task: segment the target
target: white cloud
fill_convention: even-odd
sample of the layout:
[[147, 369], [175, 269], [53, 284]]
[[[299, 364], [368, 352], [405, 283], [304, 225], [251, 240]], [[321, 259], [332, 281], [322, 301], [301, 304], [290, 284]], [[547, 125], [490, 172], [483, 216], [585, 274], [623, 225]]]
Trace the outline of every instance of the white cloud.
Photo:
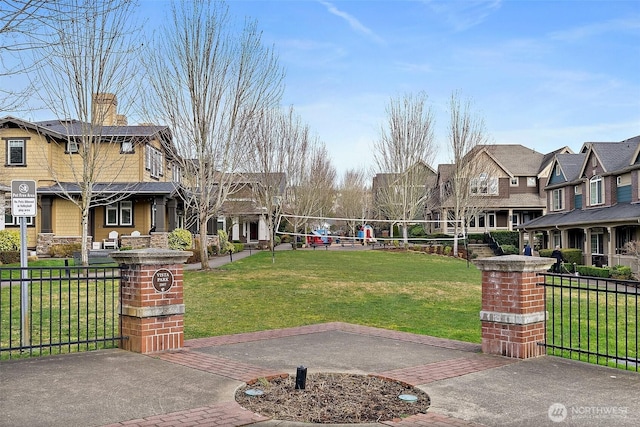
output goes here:
[[452, 1], [424, 0], [424, 3], [430, 7], [433, 11], [444, 18], [445, 23], [452, 27], [456, 32], [461, 32], [478, 25], [485, 21], [487, 17], [496, 11], [501, 7], [502, 0], [479, 0], [457, 1]]
[[356, 18], [352, 16], [346, 12], [340, 10], [331, 3], [323, 0], [319, 0], [319, 3], [326, 7], [328, 11], [332, 14], [341, 18], [347, 22], [351, 28], [357, 32], [365, 35], [377, 43], [381, 44], [385, 44], [384, 40], [373, 32], [373, 31], [364, 25]]

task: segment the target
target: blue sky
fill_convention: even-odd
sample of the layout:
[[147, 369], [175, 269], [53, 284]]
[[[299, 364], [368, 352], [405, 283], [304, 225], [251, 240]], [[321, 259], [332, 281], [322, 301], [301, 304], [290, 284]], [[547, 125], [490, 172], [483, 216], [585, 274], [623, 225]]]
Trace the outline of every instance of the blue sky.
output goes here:
[[[246, 17], [255, 19], [263, 33], [263, 42], [275, 48], [286, 71], [284, 106], [293, 105], [302, 119], [326, 145], [338, 172], [351, 168], [372, 166], [372, 146], [386, 120], [385, 110], [391, 98], [424, 91], [428, 95], [436, 120], [436, 142], [439, 148], [434, 164], [451, 161], [446, 146], [449, 98], [454, 90], [473, 100], [475, 111], [484, 118], [490, 140], [495, 143], [521, 144], [545, 153], [566, 145], [577, 152], [585, 141], [617, 141], [640, 135], [640, 0], [581, 1], [459, 0], [435, 1], [356, 1], [297, 0], [263, 1], [229, 0], [230, 11], [240, 23]], [[140, 15], [148, 20], [146, 26], [150, 31], [168, 17], [169, 0], [140, 0]], [[50, 118], [38, 114], [34, 119]]]
[[299, 1], [231, 1], [231, 13], [257, 19], [265, 43], [274, 45], [287, 72], [284, 105], [291, 104], [326, 145], [338, 170], [371, 165], [371, 147], [385, 121], [385, 110], [390, 98], [420, 91], [428, 93], [436, 118], [436, 140], [440, 148], [436, 163], [449, 162], [446, 144], [448, 115], [447, 103], [453, 90], [473, 100], [476, 111], [484, 118], [491, 140], [496, 143], [518, 143], [545, 153], [566, 145], [577, 151], [585, 141], [619, 141], [640, 134], [640, 1]]

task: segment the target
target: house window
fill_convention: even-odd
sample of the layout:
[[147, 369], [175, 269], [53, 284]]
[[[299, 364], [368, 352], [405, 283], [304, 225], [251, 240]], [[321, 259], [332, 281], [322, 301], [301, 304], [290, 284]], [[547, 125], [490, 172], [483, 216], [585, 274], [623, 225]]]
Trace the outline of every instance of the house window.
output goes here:
[[479, 216], [478, 214], [478, 228], [485, 228], [485, 216], [484, 214], [480, 214]]
[[[16, 226], [20, 225], [20, 217], [15, 217], [11, 215], [11, 212], [9, 208], [5, 208], [5, 225], [8, 226]], [[26, 225], [29, 226], [33, 226], [34, 224], [34, 217], [26, 217]]]
[[471, 228], [475, 228], [476, 226], [476, 216], [474, 215], [470, 217], [469, 223], [469, 227]]
[[105, 224], [108, 226], [129, 226], [133, 225], [133, 205], [131, 201], [121, 201], [121, 202], [108, 205], [105, 208]]
[[603, 203], [603, 186], [602, 177], [598, 175], [595, 176], [590, 179], [590, 205], [598, 205]]
[[517, 214], [512, 214], [512, 225], [514, 226], [518, 226], [519, 224], [519, 215]]
[[120, 225], [125, 226], [129, 226], [133, 225], [133, 218], [132, 211], [133, 209], [131, 201], [121, 201], [120, 204]]
[[26, 164], [25, 145], [25, 139], [9, 139], [7, 142], [7, 165], [11, 166], [24, 165]]
[[528, 177], [527, 180], [527, 186], [530, 187], [536, 187], [536, 178], [534, 177]]
[[180, 183], [182, 182], [182, 172], [180, 167], [177, 163], [173, 163], [171, 168], [172, 174], [172, 178], [173, 182]]
[[496, 217], [495, 213], [492, 212], [487, 214], [489, 226], [489, 228], [495, 228], [496, 226]]
[[150, 176], [154, 178], [160, 178], [164, 173], [164, 158], [163, 153], [159, 150], [149, 145], [146, 146], [145, 161], [145, 168], [150, 172]]
[[515, 187], [517, 187], [519, 184], [519, 178], [517, 177], [511, 177], [510, 182], [510, 186]]
[[602, 254], [604, 253], [603, 242], [604, 241], [602, 233], [592, 233], [591, 236], [591, 253], [594, 254]]
[[131, 141], [123, 141], [121, 144], [121, 153], [134, 153], [133, 142]]
[[563, 210], [563, 203], [564, 193], [563, 189], [556, 189], [552, 191], [552, 210], [554, 211], [558, 211]]
[[105, 221], [106, 225], [111, 225], [113, 226], [118, 225], [118, 205], [116, 204], [112, 204], [105, 207], [105, 216], [106, 220]]
[[582, 186], [580, 185], [576, 185], [574, 188], [574, 194], [582, 194]]
[[493, 177], [489, 177], [487, 173], [483, 173], [477, 178], [471, 179], [470, 186], [470, 191], [472, 195], [498, 195], [498, 178]]
[[79, 151], [78, 143], [75, 141], [67, 141], [66, 146], [66, 153], [78, 153]]
[[561, 174], [561, 170], [559, 164], [556, 164], [554, 170], [554, 172], [556, 176], [560, 176]]

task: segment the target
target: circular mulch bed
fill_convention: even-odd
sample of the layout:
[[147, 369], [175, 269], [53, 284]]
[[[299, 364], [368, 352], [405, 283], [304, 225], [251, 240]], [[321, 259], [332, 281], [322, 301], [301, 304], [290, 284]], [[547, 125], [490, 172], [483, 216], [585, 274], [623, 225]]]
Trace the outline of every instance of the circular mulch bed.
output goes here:
[[[430, 405], [430, 398], [426, 393], [412, 386], [371, 376], [335, 373], [317, 373], [307, 375], [305, 390], [295, 390], [295, 377], [279, 378], [269, 381], [262, 379], [253, 384], [241, 387], [236, 391], [235, 400], [246, 409], [277, 420], [327, 424], [332, 423], [365, 423], [397, 420], [420, 413], [425, 413]], [[407, 395], [417, 397], [416, 401], [407, 401]], [[253, 394], [258, 396], [246, 394], [247, 389]]]

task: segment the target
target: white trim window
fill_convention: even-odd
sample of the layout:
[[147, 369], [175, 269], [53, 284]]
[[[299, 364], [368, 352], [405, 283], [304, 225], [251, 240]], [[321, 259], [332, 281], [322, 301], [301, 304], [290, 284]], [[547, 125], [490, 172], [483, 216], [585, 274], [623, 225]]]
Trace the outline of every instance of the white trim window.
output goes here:
[[518, 187], [519, 185], [519, 178], [517, 177], [511, 177], [510, 180], [510, 186], [513, 187]]
[[159, 150], [147, 144], [145, 155], [145, 168], [149, 171], [152, 178], [160, 178], [164, 173], [164, 158], [163, 153]]
[[122, 202], [115, 203], [105, 206], [105, 225], [110, 226], [133, 226], [133, 205], [132, 201], [120, 201]]
[[[5, 207], [5, 225], [8, 226], [19, 226], [20, 222], [19, 217], [15, 217], [11, 215], [11, 211], [9, 207]], [[34, 224], [34, 217], [26, 217], [26, 225], [29, 226], [33, 226]]]
[[478, 178], [472, 178], [470, 182], [470, 193], [473, 195], [498, 195], [498, 178], [494, 177], [489, 177], [487, 173], [481, 173]]
[[554, 189], [552, 192], [552, 205], [551, 207], [552, 211], [560, 211], [564, 209], [564, 191], [563, 187], [558, 189]]
[[132, 141], [130, 140], [126, 141], [122, 141], [121, 144], [121, 153], [125, 154], [129, 154], [134, 153], [134, 146]]
[[66, 142], [66, 153], [74, 154], [79, 152], [79, 147], [77, 142], [75, 141], [71, 141], [71, 140]]
[[527, 187], [536, 187], [537, 181], [536, 182], [536, 177], [527, 177]]
[[7, 142], [7, 166], [21, 166], [26, 165], [26, 143], [24, 139], [8, 139]]
[[597, 175], [590, 178], [590, 205], [592, 206], [596, 205], [600, 205], [604, 203], [603, 184], [603, 180], [601, 176]]

